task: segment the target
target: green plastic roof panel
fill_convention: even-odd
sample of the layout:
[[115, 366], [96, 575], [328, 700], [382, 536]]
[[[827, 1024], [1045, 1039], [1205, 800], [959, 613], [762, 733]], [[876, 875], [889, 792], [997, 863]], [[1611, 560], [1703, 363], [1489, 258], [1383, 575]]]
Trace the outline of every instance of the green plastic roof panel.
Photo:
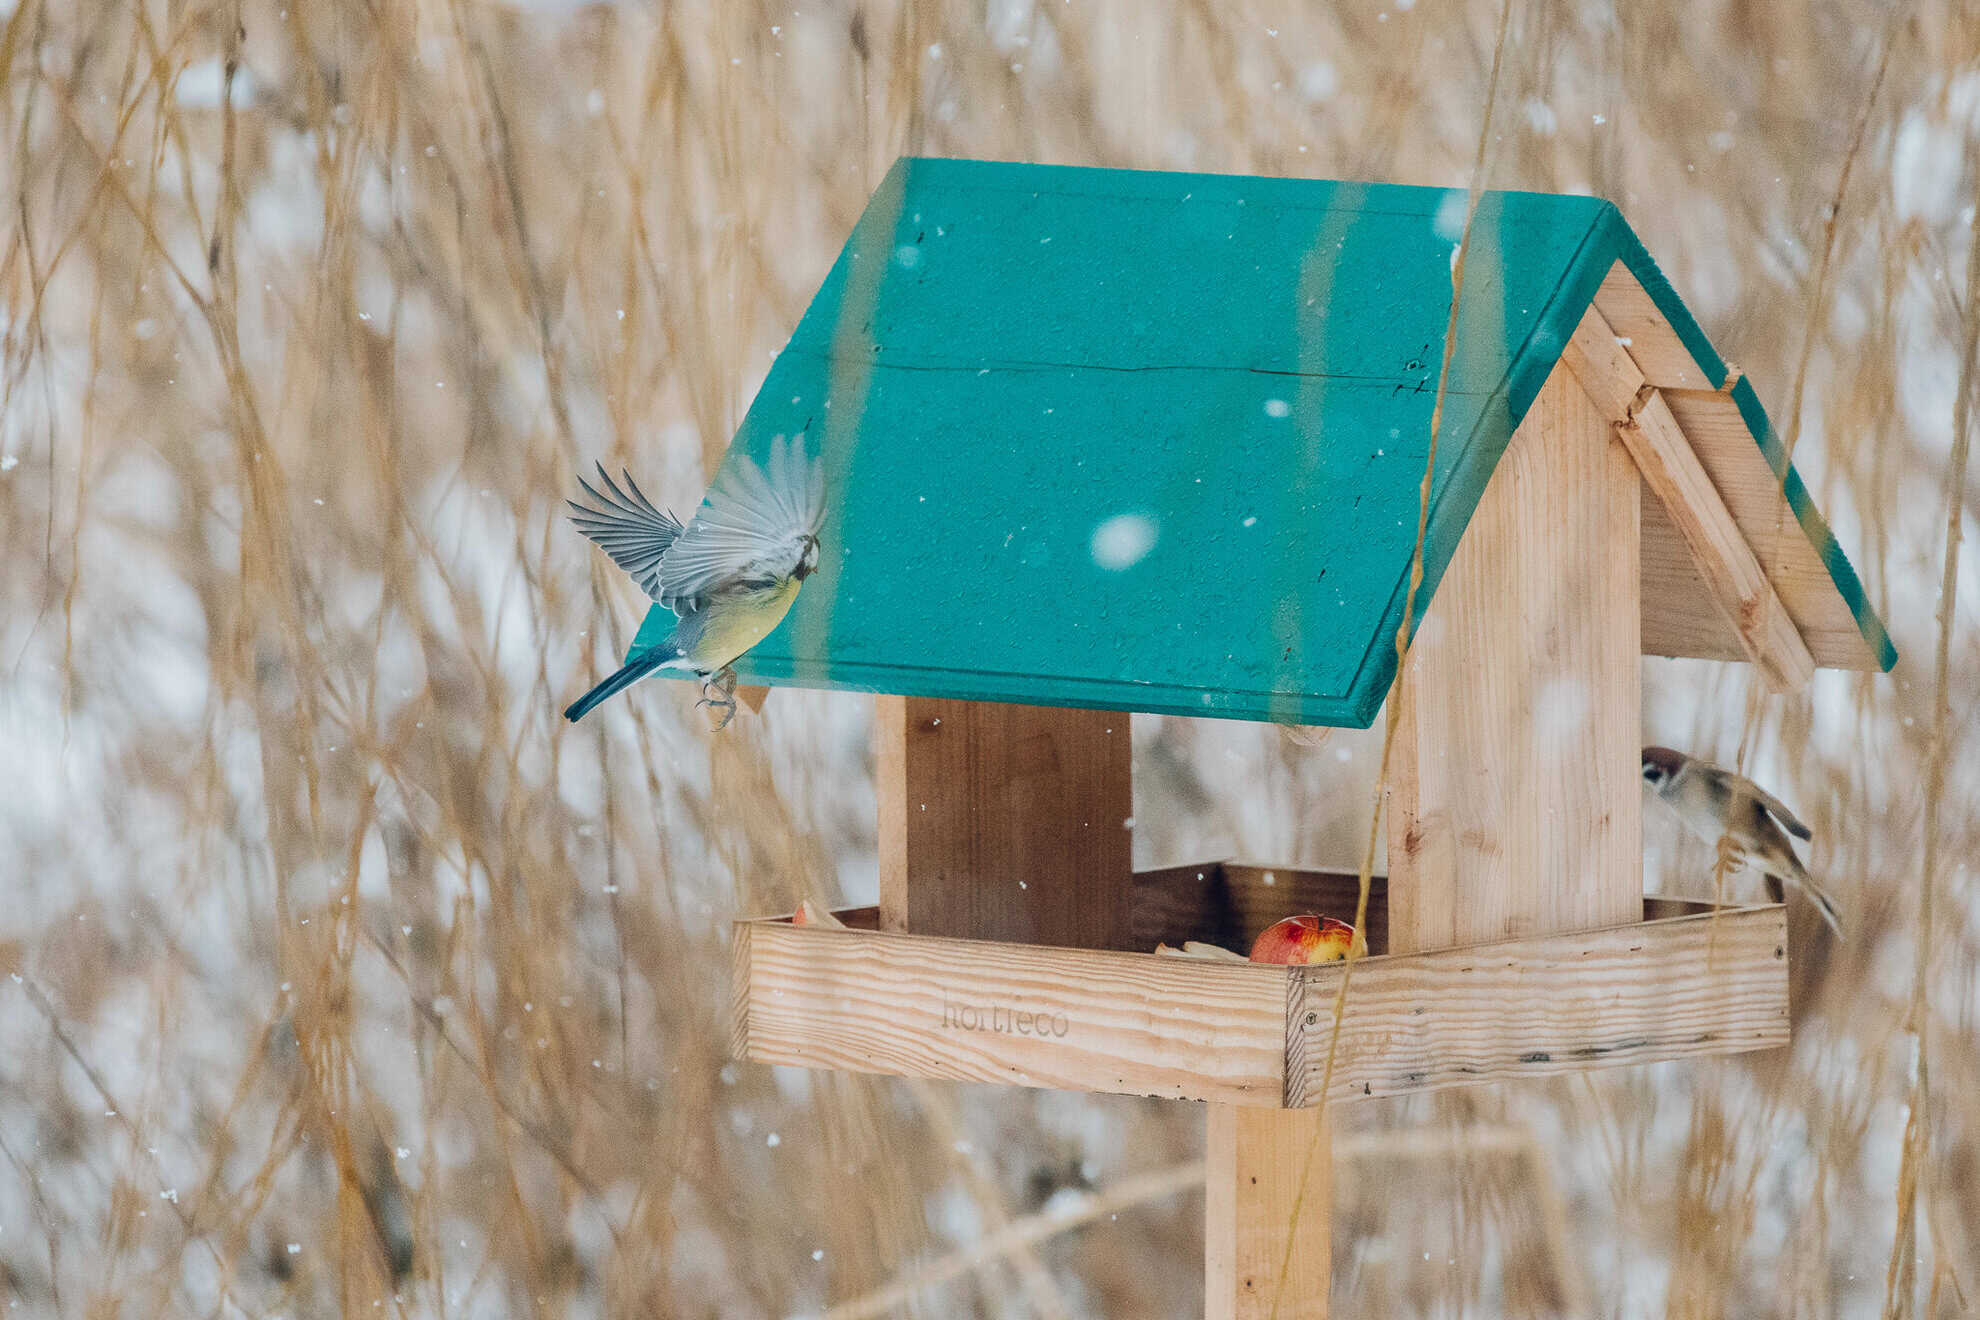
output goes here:
[[[764, 460], [774, 436], [805, 432], [826, 461], [829, 507], [820, 563], [785, 622], [742, 663], [747, 682], [1366, 727], [1390, 686], [1465, 201], [1462, 190], [906, 158], [884, 180], [752, 405], [730, 449]], [[1425, 547], [1424, 609], [1508, 441], [1613, 262], [1624, 260], [1708, 371], [1724, 368], [1612, 204], [1587, 197], [1488, 191], [1478, 207], [1447, 392]], [[1744, 382], [1740, 402], [1764, 447], [1773, 434]], [[1827, 560], [1846, 597], [1863, 596], [1837, 550]], [[641, 635], [670, 629], [673, 613], [656, 605]], [[1793, 477], [1797, 512], [1814, 510]]]

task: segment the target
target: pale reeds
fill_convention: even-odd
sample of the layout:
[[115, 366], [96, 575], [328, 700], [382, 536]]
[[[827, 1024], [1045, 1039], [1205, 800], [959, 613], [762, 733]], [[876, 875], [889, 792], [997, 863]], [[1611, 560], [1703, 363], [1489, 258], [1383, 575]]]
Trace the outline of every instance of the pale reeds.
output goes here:
[[[1865, 1315], [1884, 1307], [1888, 1262], [1909, 1314], [1954, 1315], [1980, 1284], [1980, 931], [1973, 914], [1980, 654], [1971, 535], [1943, 617], [1948, 502], [1973, 506], [1975, 474], [1953, 480], [1954, 413], [1971, 365], [1980, 20], [1959, 4], [1512, 4], [1490, 134], [1480, 135], [1499, 4], [1037, 3], [549, 4], [0, 0], [0, 203], [0, 887], [0, 1189], [0, 1297], [28, 1315], [1029, 1315], [1188, 1316], [1200, 1311], [1200, 1113], [1180, 1104], [777, 1072], [728, 1062], [726, 922], [733, 916], [872, 897], [874, 829], [864, 698], [788, 691], [710, 739], [676, 686], [654, 682], [575, 730], [557, 712], [615, 660], [637, 618], [637, 594], [559, 518], [579, 465], [622, 461], [677, 508], [691, 500], [873, 186], [900, 152], [1596, 192], [1616, 199], [1724, 351], [1754, 380], [1906, 655], [1891, 677], [1824, 674], [1804, 697], [1761, 700], [1736, 666], [1648, 662], [1645, 734], [1749, 768], [1816, 826], [1815, 864], [1846, 902], [1853, 938], [1833, 947], [1798, 915], [1793, 1051], [1343, 1110], [1336, 1124], [1335, 1295], [1343, 1314]], [[1296, 743], [1251, 725], [1137, 722], [1137, 854], [1148, 865], [1224, 856], [1353, 866], [1365, 837], [1380, 734]], [[1705, 895], [1712, 861], [1648, 812], [1654, 886]], [[1935, 918], [1927, 944], [1916, 928], [1929, 822]], [[1900, 1160], [1915, 1097], [1923, 1158]]]

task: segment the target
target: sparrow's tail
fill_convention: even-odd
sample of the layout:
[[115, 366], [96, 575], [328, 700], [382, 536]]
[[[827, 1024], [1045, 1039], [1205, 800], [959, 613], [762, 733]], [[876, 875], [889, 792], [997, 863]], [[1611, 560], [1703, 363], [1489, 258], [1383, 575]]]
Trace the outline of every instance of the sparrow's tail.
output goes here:
[[565, 717], [572, 722], [580, 720], [599, 704], [660, 667], [664, 658], [657, 656], [650, 656], [633, 660], [601, 682], [565, 710]]
[[1807, 898], [1815, 905], [1823, 918], [1840, 940], [1843, 936], [1838, 907], [1834, 901], [1795, 858], [1790, 854], [1790, 875], [1786, 878], [1802, 891]]

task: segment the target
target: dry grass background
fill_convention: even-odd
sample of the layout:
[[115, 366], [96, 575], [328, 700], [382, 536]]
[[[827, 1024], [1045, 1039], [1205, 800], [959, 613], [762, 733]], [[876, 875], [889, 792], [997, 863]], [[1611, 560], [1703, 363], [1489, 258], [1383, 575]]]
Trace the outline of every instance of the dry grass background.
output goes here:
[[[897, 152], [1466, 184], [1500, 9], [1488, 0], [1182, 0], [842, 0], [506, 7], [459, 0], [0, 0], [0, 328], [0, 972], [0, 1295], [19, 1315], [791, 1315], [1183, 1316], [1199, 1311], [1200, 1117], [1189, 1105], [776, 1072], [727, 1062], [725, 921], [798, 899], [867, 900], [876, 884], [865, 700], [789, 691], [710, 739], [678, 686], [652, 683], [576, 730], [556, 713], [611, 662], [637, 619], [635, 592], [557, 516], [574, 469], [595, 456], [630, 462], [653, 493], [687, 504], [872, 187]], [[1491, 186], [1595, 191], [1617, 199], [1720, 346], [1752, 375], [1906, 654], [1891, 678], [1825, 674], [1805, 697], [1761, 700], [1733, 666], [1650, 661], [1645, 734], [1748, 766], [1809, 818], [1856, 937], [1800, 959], [1793, 1051], [1344, 1111], [1334, 1287], [1342, 1315], [1869, 1315], [1880, 1311], [1901, 1222], [1918, 1234], [1892, 1285], [1894, 1313], [1949, 1316], [1980, 1302], [1980, 973], [1976, 558], [1968, 538], [1949, 638], [1949, 715], [1935, 719], [1933, 660], [1948, 498], [1971, 508], [1980, 477], [1951, 465], [1962, 333], [1971, 345], [1980, 15], [1959, 3], [1513, 3], [1486, 173]], [[1349, 733], [1312, 748], [1256, 726], [1137, 721], [1137, 855], [1150, 864], [1218, 856], [1354, 864], [1379, 749]], [[1650, 817], [1655, 884], [1703, 893], [1711, 860]], [[1934, 735], [1943, 736], [1931, 957], [1916, 929]], [[1922, 1049], [1930, 1067], [1914, 1205], [1899, 1215], [1900, 1151]]]

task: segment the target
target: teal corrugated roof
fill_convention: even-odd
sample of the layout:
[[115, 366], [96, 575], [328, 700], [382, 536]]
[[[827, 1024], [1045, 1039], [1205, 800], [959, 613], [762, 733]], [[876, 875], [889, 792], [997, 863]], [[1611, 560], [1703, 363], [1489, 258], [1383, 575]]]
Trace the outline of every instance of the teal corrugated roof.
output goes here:
[[[786, 621], [743, 664], [746, 681], [1365, 727], [1391, 682], [1465, 193], [1431, 188], [907, 158], [887, 175], [758, 394], [730, 448], [763, 460], [774, 436], [807, 432], [826, 458], [830, 508], [820, 564]], [[1626, 262], [1714, 381], [1726, 370], [1613, 206], [1592, 198], [1488, 191], [1479, 203], [1447, 392], [1426, 543], [1420, 617], [1504, 448], [1613, 262]], [[1890, 644], [1800, 482], [1788, 472], [1788, 496], [1876, 649]], [[1750, 386], [1735, 395], [1777, 473], [1786, 464]], [[672, 627], [672, 613], [656, 606], [642, 634]]]

